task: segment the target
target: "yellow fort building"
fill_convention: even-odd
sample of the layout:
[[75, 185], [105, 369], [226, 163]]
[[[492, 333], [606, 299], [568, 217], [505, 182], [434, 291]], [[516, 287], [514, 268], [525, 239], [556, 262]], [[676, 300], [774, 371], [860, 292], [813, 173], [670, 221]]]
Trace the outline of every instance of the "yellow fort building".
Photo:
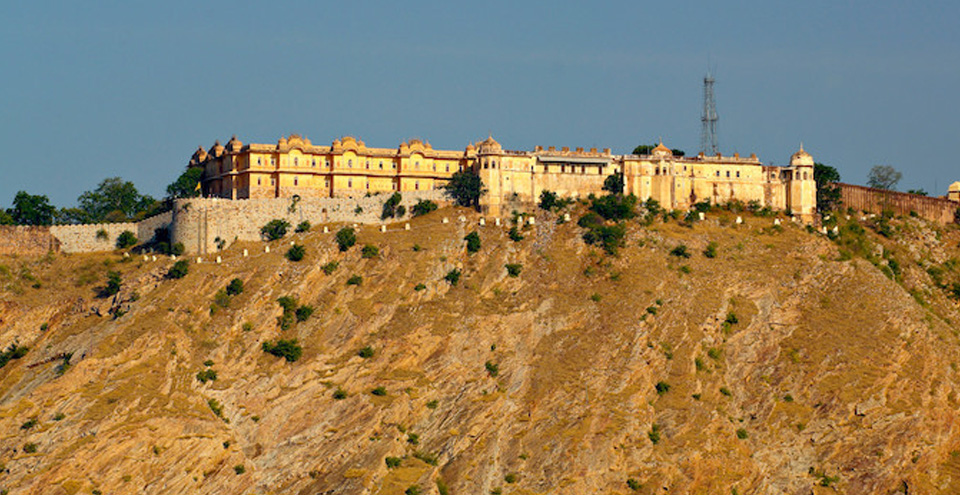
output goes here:
[[188, 167], [203, 167], [202, 192], [204, 196], [237, 199], [289, 197], [354, 197], [382, 193], [435, 190], [445, 185], [457, 171], [479, 174], [486, 190], [480, 205], [490, 214], [499, 215], [509, 203], [535, 203], [543, 191], [553, 191], [561, 196], [576, 197], [602, 193], [604, 180], [612, 174], [622, 174], [625, 194], [633, 194], [643, 201], [651, 198], [672, 209], [687, 209], [702, 201], [719, 204], [735, 200], [789, 212], [806, 221], [812, 220], [816, 209], [816, 190], [813, 158], [801, 148], [791, 157], [789, 167], [763, 165], [756, 156], [677, 156], [661, 143], [647, 155], [614, 155], [609, 150], [535, 147], [533, 151], [507, 151], [491, 137], [458, 151], [434, 149], [428, 142], [416, 139], [401, 143], [397, 148], [370, 148], [359, 138], [349, 137], [334, 140], [330, 146], [316, 146], [304, 137], [292, 135], [273, 144], [242, 144], [234, 135], [224, 146], [217, 142], [207, 151], [201, 147], [193, 154]]

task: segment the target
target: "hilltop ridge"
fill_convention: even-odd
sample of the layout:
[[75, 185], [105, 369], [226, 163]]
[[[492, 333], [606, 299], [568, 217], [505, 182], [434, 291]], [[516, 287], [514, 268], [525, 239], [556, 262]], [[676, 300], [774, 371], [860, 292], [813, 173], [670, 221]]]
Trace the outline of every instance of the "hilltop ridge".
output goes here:
[[[357, 245], [341, 253], [331, 233], [314, 229], [269, 243], [237, 242], [221, 254], [223, 263], [191, 263], [185, 278], [166, 277], [174, 261], [110, 253], [0, 259], [0, 344], [30, 348], [0, 369], [0, 486], [16, 493], [367, 493], [373, 494], [430, 493], [947, 493], [960, 490], [958, 307], [950, 288], [960, 281], [960, 231], [912, 218], [839, 217], [826, 221], [840, 236], [835, 240], [792, 222], [716, 209], [688, 225], [676, 218], [627, 222], [625, 246], [614, 256], [584, 242], [578, 224], [544, 210], [512, 240], [507, 225], [480, 224], [474, 211], [448, 208], [411, 220], [411, 229], [360, 227]], [[264, 351], [293, 338], [303, 353], [293, 362]], [[121, 289], [111, 297], [95, 297], [111, 270], [120, 273]], [[300, 263], [284, 258], [292, 241], [306, 248]], [[464, 237], [477, 231], [480, 250], [469, 254]], [[279, 298], [293, 307], [313, 309], [287, 318]], [[220, 291], [239, 278], [243, 291], [232, 296]], [[574, 221], [585, 212], [573, 205]]]

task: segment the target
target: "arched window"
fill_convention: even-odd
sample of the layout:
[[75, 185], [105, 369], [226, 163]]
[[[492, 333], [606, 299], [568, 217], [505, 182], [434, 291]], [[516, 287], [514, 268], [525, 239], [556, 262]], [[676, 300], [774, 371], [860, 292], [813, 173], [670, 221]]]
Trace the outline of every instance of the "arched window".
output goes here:
[[497, 164], [496, 161], [493, 161], [492, 164], [492, 168], [496, 169], [497, 168]]
[[803, 180], [807, 180], [808, 179], [807, 172], [803, 172]]
[[739, 178], [740, 176], [740, 171], [736, 171], [736, 177]]
[[294, 180], [294, 185], [297, 186], [298, 186], [298, 178], [295, 177]]
[[379, 169], [382, 170], [383, 170], [383, 163], [381, 160], [379, 163]]
[[270, 164], [272, 166], [274, 166], [276, 164], [275, 159], [274, 157], [271, 157]]
[[261, 184], [261, 179], [259, 176], [257, 179], [257, 185], [260, 186]]
[[312, 163], [311, 166], [315, 168], [316, 166], [316, 159], [314, 159], [316, 158], [312, 159]]
[[415, 167], [418, 171], [419, 169], [419, 161], [415, 162]]
[[436, 171], [437, 169], [436, 164], [433, 164], [433, 171]]
[[348, 182], [348, 188], [352, 188], [352, 179], [349, 179]]
[[368, 181], [366, 184], [366, 189], [368, 190], [370, 189], [370, 185]]
[[257, 159], [257, 164], [258, 166], [261, 165], [261, 159], [259, 156]]
[[720, 172], [718, 169], [716, 172], [716, 177], [720, 177]]
[[450, 171], [450, 167], [448, 163], [446, 166], [446, 172], [449, 172]]
[[730, 171], [726, 171], [726, 177], [729, 178], [730, 176]]
[[298, 159], [296, 156], [294, 159], [294, 166], [297, 166], [298, 164]]
[[415, 184], [415, 190], [419, 190], [419, 181], [416, 181]]
[[348, 168], [352, 168], [352, 159], [348, 159]]

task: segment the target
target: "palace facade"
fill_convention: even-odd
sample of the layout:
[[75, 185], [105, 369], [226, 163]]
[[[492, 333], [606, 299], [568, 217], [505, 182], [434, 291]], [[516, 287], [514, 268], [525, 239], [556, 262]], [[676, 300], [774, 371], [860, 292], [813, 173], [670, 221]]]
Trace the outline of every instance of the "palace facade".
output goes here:
[[329, 146], [316, 146], [302, 136], [292, 135], [274, 144], [242, 144], [234, 135], [224, 146], [217, 142], [208, 151], [200, 147], [192, 156], [188, 167], [203, 167], [202, 192], [204, 196], [236, 199], [305, 196], [328, 197], [355, 197], [369, 194], [440, 189], [457, 171], [470, 171], [480, 176], [487, 190], [480, 204], [491, 215], [500, 215], [508, 202], [535, 203], [543, 191], [553, 191], [561, 196], [574, 197], [601, 194], [604, 180], [612, 174], [623, 174], [626, 194], [634, 194], [643, 202], [651, 197], [670, 209], [687, 209], [702, 201], [719, 204], [737, 200], [747, 203], [753, 201], [776, 210], [788, 211], [807, 221], [812, 220], [816, 207], [816, 190], [813, 158], [801, 148], [791, 158], [788, 167], [763, 165], [756, 156], [676, 156], [662, 142], [647, 155], [614, 155], [609, 150], [536, 147], [533, 151], [507, 151], [492, 137], [475, 144], [470, 144], [462, 151], [436, 150], [428, 142], [415, 139], [402, 143], [396, 148], [369, 148], [362, 140], [352, 137], [337, 139]]

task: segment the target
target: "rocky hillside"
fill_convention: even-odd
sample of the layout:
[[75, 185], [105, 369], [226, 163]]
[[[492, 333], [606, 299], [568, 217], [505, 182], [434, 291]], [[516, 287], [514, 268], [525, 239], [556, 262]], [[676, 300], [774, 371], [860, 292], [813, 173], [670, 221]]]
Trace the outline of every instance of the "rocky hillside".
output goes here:
[[[0, 486], [12, 493], [99, 494], [393, 494], [700, 493], [705, 494], [960, 493], [960, 311], [951, 291], [960, 280], [960, 229], [935, 227], [916, 219], [830, 219], [831, 237], [773, 218], [715, 210], [691, 225], [657, 219], [651, 225], [629, 220], [625, 245], [615, 257], [582, 241], [583, 229], [544, 211], [513, 240], [506, 227], [480, 226], [475, 213], [447, 208], [413, 220], [412, 229], [361, 227], [356, 246], [340, 253], [333, 235], [314, 230], [270, 243], [237, 243], [222, 254], [223, 263], [192, 261], [183, 279], [166, 277], [174, 261], [119, 253], [0, 259], [0, 442]], [[302, 262], [285, 259], [291, 240], [306, 247]], [[478, 231], [480, 250], [470, 254], [464, 236]], [[119, 292], [107, 291], [110, 271], [119, 272]]]

